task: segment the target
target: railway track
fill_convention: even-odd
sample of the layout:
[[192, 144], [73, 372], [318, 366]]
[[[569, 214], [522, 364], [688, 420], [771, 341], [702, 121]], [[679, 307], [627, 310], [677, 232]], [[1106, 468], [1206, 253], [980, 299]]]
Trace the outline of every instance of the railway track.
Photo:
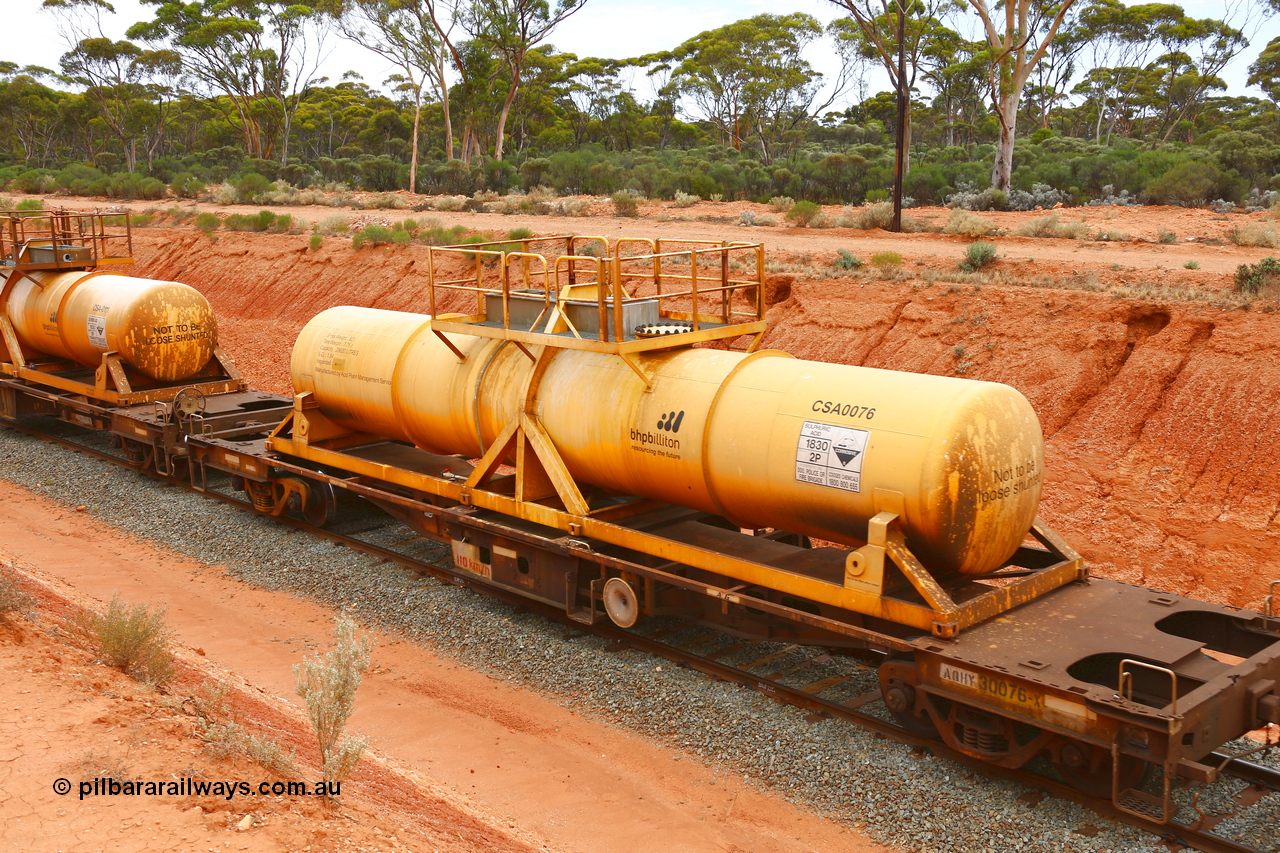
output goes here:
[[[1213, 752], [1206, 760], [1219, 764], [1221, 776], [1246, 783], [1234, 796], [1238, 811], [1211, 815], [1199, 809], [1198, 794], [1192, 793], [1182, 813], [1195, 812], [1194, 820], [1166, 823], [1144, 819], [1116, 807], [1109, 799], [1089, 796], [1050, 776], [1027, 770], [1005, 769], [955, 752], [936, 740], [913, 733], [895, 724], [884, 711], [873, 664], [863, 659], [806, 646], [792, 646], [739, 639], [689, 621], [654, 616], [625, 631], [610, 624], [586, 625], [567, 619], [563, 611], [488, 585], [471, 576], [463, 577], [451, 569], [451, 559], [426, 559], [409, 547], [422, 539], [403, 527], [408, 537], [397, 547], [370, 541], [400, 524], [389, 518], [378, 524], [363, 518], [324, 529], [283, 514], [276, 521], [439, 580], [476, 591], [569, 627], [577, 636], [593, 635], [607, 639], [606, 653], [630, 649], [656, 656], [723, 681], [739, 684], [782, 702], [809, 711], [809, 721], [842, 720], [914, 748], [927, 751], [981, 773], [1037, 789], [1053, 797], [1082, 804], [1104, 818], [1145, 830], [1161, 838], [1170, 849], [1190, 848], [1215, 853], [1265, 853], [1265, 849], [1244, 844], [1213, 831], [1225, 821], [1249, 808], [1268, 792], [1280, 791], [1280, 770], [1236, 756]], [[53, 422], [51, 431], [10, 423], [7, 427], [131, 470], [140, 470], [98, 433], [74, 433], [64, 424]], [[190, 483], [142, 470], [152, 480], [179, 485], [238, 508], [253, 511], [251, 502], [216, 488], [197, 489]]]

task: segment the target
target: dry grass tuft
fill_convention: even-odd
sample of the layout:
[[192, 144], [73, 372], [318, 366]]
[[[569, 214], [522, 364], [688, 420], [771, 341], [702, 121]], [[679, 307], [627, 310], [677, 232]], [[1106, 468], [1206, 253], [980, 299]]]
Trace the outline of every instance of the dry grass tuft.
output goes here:
[[1042, 238], [1053, 238], [1083, 240], [1088, 238], [1090, 231], [1089, 227], [1083, 218], [1075, 221], [1065, 221], [1056, 213], [1051, 213], [1030, 220], [1019, 226], [1014, 233], [1018, 236], [1022, 236]]

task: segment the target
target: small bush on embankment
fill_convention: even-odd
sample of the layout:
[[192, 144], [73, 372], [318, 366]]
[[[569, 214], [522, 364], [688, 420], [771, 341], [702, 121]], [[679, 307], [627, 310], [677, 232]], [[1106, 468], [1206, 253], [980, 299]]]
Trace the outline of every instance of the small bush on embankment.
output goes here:
[[172, 632], [166, 620], [165, 609], [158, 607], [152, 609], [143, 604], [129, 605], [116, 594], [102, 614], [82, 613], [73, 626], [79, 634], [97, 649], [103, 663], [115, 668], [140, 681], [157, 686], [164, 685], [174, 674], [173, 657], [170, 647]]
[[997, 248], [994, 244], [984, 241], [976, 241], [967, 247], [964, 260], [960, 264], [960, 268], [966, 272], [974, 272], [994, 262], [997, 256]]
[[1267, 298], [1280, 297], [1280, 261], [1273, 257], [1267, 257], [1252, 265], [1240, 265], [1235, 273], [1234, 284], [1236, 291], [1251, 296]]
[[367, 745], [367, 738], [344, 737], [344, 730], [354, 706], [355, 694], [369, 665], [371, 641], [350, 618], [342, 617], [335, 627], [336, 648], [326, 654], [309, 656], [293, 668], [296, 681], [296, 692], [302, 699], [316, 735], [322, 759], [322, 772], [325, 783], [340, 783], [354, 768]]
[[8, 571], [0, 570], [0, 625], [10, 624], [14, 620], [28, 612], [34, 605], [33, 599], [20, 587], [17, 577]]

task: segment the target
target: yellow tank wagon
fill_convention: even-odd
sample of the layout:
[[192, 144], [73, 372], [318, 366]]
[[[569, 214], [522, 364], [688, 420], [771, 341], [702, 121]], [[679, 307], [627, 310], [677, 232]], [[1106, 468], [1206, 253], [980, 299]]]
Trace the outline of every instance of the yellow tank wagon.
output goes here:
[[114, 273], [113, 268], [132, 262], [128, 217], [60, 211], [9, 214], [0, 230], [0, 372], [40, 385], [121, 405], [172, 399], [183, 387], [196, 386], [203, 394], [243, 390], [245, 385], [228, 357], [218, 348], [216, 315], [203, 294], [184, 283], [137, 278]]
[[[755, 244], [682, 243], [566, 237], [566, 255], [483, 247], [431, 249], [431, 308], [458, 292], [475, 313], [412, 314], [357, 307], [329, 308], [304, 327], [292, 354], [295, 412], [269, 442], [281, 454], [395, 483], [443, 502], [472, 506], [691, 569], [705, 595], [741, 599], [733, 590], [764, 589], [823, 623], [847, 629], [851, 613], [870, 616], [946, 636], [1084, 575], [1079, 558], [1036, 518], [1044, 461], [1039, 422], [1024, 396], [1007, 385], [804, 361], [758, 347], [764, 328], [762, 248]], [[592, 619], [597, 602], [620, 624], [663, 607], [651, 577], [600, 578], [609, 588], [568, 589], [557, 579], [543, 597]], [[430, 530], [453, 542], [457, 564], [500, 584], [503, 570], [439, 528]], [[574, 252], [585, 242], [605, 243], [596, 256]], [[811, 537], [834, 547], [808, 548]], [[542, 583], [514, 576], [511, 585]], [[1030, 536], [1049, 550], [1025, 546]]]

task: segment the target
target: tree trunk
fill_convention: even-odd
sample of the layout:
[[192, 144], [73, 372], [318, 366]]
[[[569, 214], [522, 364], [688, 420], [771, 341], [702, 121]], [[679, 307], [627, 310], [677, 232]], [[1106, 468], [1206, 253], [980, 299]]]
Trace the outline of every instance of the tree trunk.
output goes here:
[[494, 152], [495, 159], [503, 160], [504, 139], [505, 127], [511, 107], [518, 92], [520, 81], [520, 76], [517, 69], [513, 69], [512, 83], [505, 99], [497, 122]]
[[451, 108], [449, 98], [448, 84], [444, 76], [443, 61], [439, 68], [439, 90], [442, 106], [446, 155], [446, 159], [450, 160], [454, 159], [454, 145], [452, 133]]
[[410, 193], [417, 193], [416, 183], [419, 153], [419, 134], [421, 110], [421, 87], [417, 86], [415, 90], [415, 113], [412, 131], [410, 172], [408, 189]]
[[287, 166], [289, 140], [291, 132], [292, 114], [288, 109], [286, 104], [282, 101], [282, 107], [284, 107], [283, 129], [280, 162], [282, 167]]
[[1016, 133], [1017, 111], [1020, 92], [1015, 88], [1004, 95], [997, 107], [997, 115], [1000, 121], [1000, 129], [992, 175], [992, 188], [1007, 193], [1011, 187], [1012, 165]]

